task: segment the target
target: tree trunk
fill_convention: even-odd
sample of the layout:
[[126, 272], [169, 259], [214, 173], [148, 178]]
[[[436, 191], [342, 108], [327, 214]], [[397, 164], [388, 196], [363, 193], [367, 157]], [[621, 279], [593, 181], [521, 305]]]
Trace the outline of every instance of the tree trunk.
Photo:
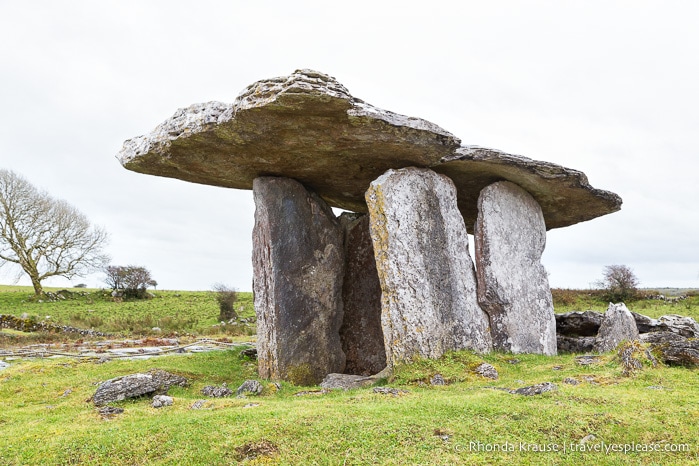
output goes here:
[[43, 294], [43, 288], [40, 281], [38, 277], [31, 275], [30, 278], [31, 278], [33, 289], [34, 287], [35, 294], [37, 297]]

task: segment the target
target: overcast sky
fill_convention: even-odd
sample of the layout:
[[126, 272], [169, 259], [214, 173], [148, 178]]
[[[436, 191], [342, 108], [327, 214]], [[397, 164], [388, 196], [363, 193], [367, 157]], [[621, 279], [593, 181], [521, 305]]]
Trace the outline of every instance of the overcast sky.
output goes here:
[[[149, 132], [181, 107], [212, 100], [231, 102], [248, 85], [257, 80], [286, 75], [302, 67], [331, 74], [354, 95], [378, 107], [430, 120], [461, 138], [463, 144], [486, 146], [584, 171], [593, 186], [617, 192], [624, 200], [622, 211], [549, 233], [544, 260], [552, 286], [586, 288], [601, 276], [605, 264], [630, 265], [645, 287], [699, 287], [698, 210], [699, 170], [699, 1], [575, 1], [345, 2], [129, 1], [0, 1], [0, 165], [24, 176], [33, 184], [71, 203], [111, 234], [108, 250], [114, 264], [145, 265], [163, 289], [209, 289], [216, 281], [251, 291], [251, 237], [254, 209], [251, 192], [205, 186], [128, 172], [114, 158], [126, 139]], [[100, 273], [71, 282], [104, 287]], [[0, 283], [11, 283], [15, 274], [0, 270]], [[66, 279], [46, 284], [70, 285]]]

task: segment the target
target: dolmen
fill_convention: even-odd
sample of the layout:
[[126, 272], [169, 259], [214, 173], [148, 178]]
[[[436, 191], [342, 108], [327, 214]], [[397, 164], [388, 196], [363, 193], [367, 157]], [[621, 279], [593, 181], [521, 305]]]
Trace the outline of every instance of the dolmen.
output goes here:
[[[319, 383], [330, 372], [369, 376], [415, 357], [436, 358], [451, 350], [469, 349], [483, 354], [493, 350], [517, 353], [556, 354], [556, 325], [547, 275], [540, 261], [546, 244], [546, 230], [568, 226], [620, 210], [622, 200], [616, 194], [591, 187], [584, 173], [557, 165], [462, 143], [456, 136], [430, 122], [380, 109], [350, 95], [346, 88], [327, 74], [300, 69], [289, 76], [259, 81], [246, 88], [231, 104], [208, 102], [181, 109], [149, 134], [127, 140], [117, 157], [123, 166], [132, 171], [222, 187], [252, 190], [256, 209], [253, 236], [253, 289], [256, 315], [259, 376], [305, 384]], [[474, 234], [475, 265], [469, 252], [469, 233]], [[338, 217], [333, 208], [344, 210]]]

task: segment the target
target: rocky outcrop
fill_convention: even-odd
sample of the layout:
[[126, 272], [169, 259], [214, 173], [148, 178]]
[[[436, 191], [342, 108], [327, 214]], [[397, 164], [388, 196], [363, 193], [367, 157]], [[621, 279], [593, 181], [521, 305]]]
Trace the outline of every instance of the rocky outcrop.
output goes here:
[[101, 406], [113, 402], [154, 393], [164, 394], [172, 386], [186, 386], [187, 380], [183, 377], [160, 370], [154, 370], [147, 373], [138, 373], [111, 379], [101, 383], [92, 398], [93, 403], [97, 406]]
[[476, 202], [481, 190], [497, 181], [508, 180], [528, 191], [542, 207], [547, 229], [562, 227], [620, 210], [621, 200], [616, 194], [592, 188], [583, 173], [553, 164], [475, 146], [460, 146], [460, 140], [449, 132], [430, 122], [380, 109], [350, 95], [347, 89], [332, 77], [312, 70], [298, 70], [288, 76], [257, 81], [247, 88], [231, 104], [208, 102], [181, 109], [147, 135], [127, 140], [117, 157], [125, 168], [138, 172], [229, 188], [251, 189], [255, 178], [262, 176], [278, 176], [296, 179], [321, 196], [329, 205], [356, 212], [367, 212], [364, 194], [372, 181], [389, 169], [409, 167], [428, 167], [450, 177], [458, 189], [459, 206], [470, 232], [477, 215]]
[[342, 284], [344, 268], [343, 230], [331, 210], [317, 195], [308, 191], [297, 181], [284, 178], [262, 177], [255, 180], [253, 193], [256, 207], [253, 237], [253, 280], [254, 302], [257, 318], [257, 350], [259, 375], [263, 378], [291, 380], [303, 385], [319, 383], [327, 373], [344, 371], [345, 358], [339, 336], [339, 329], [342, 323]]
[[633, 316], [623, 303], [617, 304], [610, 303], [608, 310], [605, 312], [593, 349], [596, 352], [601, 353], [613, 350], [624, 340], [633, 340], [638, 339], [639, 335], [635, 320]]
[[567, 313], [555, 315], [556, 325], [556, 331], [558, 335], [573, 336], [586, 336], [584, 337], [596, 336], [602, 323], [603, 314], [599, 312], [589, 310], [583, 312], [579, 311], [575, 311]]
[[494, 349], [516, 353], [537, 353], [551, 355], [556, 355], [556, 328], [552, 299], [546, 271], [540, 261], [546, 243], [546, 229], [541, 209], [536, 201], [523, 189], [509, 182], [498, 182], [489, 186], [482, 191], [478, 201], [479, 212], [475, 230], [476, 266], [478, 281], [478, 302], [489, 315]]
[[677, 333], [666, 331], [659, 331], [642, 334], [640, 336], [640, 341], [651, 344], [664, 362], [670, 365], [677, 365], [691, 367], [699, 367], [699, 340], [694, 339], [690, 340]]
[[557, 349], [559, 353], [587, 353], [593, 351], [596, 340], [596, 336], [572, 336], [557, 334]]
[[372, 183], [366, 195], [370, 213], [370, 227], [376, 261], [382, 292], [382, 323], [388, 363], [407, 360], [415, 356], [436, 358], [449, 350], [469, 348], [481, 352], [490, 351], [491, 345], [487, 317], [477, 303], [475, 274], [468, 250], [468, 239], [463, 220], [456, 207], [456, 193], [452, 182], [446, 177], [425, 169], [407, 168], [399, 170], [390, 170]]
[[346, 358], [345, 373], [366, 376], [375, 374], [386, 368], [386, 354], [381, 319], [381, 287], [377, 272], [369, 226], [369, 216], [364, 214], [354, 214], [344, 213], [339, 217], [344, 229], [345, 267], [342, 295], [343, 307], [343, 321], [340, 331], [340, 337]]
[[676, 315], [665, 315], [655, 319], [633, 312], [632, 313], [635, 320], [639, 333], [660, 332], [671, 332], [689, 338], [699, 338], [699, 324], [693, 318]]

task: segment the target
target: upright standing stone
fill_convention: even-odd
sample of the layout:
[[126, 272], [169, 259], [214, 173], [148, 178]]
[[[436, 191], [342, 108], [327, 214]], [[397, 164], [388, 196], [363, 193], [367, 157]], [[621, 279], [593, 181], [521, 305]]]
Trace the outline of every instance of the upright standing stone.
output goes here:
[[626, 307], [624, 303], [615, 304], [610, 303], [608, 308], [603, 317], [597, 336], [593, 351], [602, 353], [613, 350], [624, 340], [634, 340], [639, 338], [639, 333], [635, 319], [633, 315]]
[[339, 217], [345, 231], [345, 274], [343, 284], [343, 305], [344, 313], [340, 336], [346, 359], [345, 374], [372, 375], [378, 373], [386, 367], [386, 357], [381, 320], [381, 287], [377, 272], [372, 242], [369, 229], [369, 216], [365, 214], [356, 214], [344, 213]]
[[287, 178], [261, 177], [254, 180], [253, 193], [256, 207], [253, 237], [253, 279], [254, 301], [257, 318], [258, 369], [261, 377], [288, 380], [300, 384], [318, 384], [328, 373], [342, 372], [346, 363], [338, 333], [342, 320], [342, 304], [341, 297], [344, 262], [342, 229], [330, 208], [315, 193], [310, 193], [298, 182]]
[[477, 303], [475, 274], [468, 250], [468, 237], [463, 219], [457, 208], [455, 188], [451, 180], [428, 169], [408, 168], [388, 171], [372, 183], [366, 195], [370, 216], [370, 227], [382, 293], [382, 323], [388, 363], [410, 359], [414, 356], [438, 358], [446, 351], [469, 348], [481, 352], [488, 352], [492, 346], [487, 317]]
[[551, 355], [557, 354], [556, 329], [552, 298], [546, 272], [540, 261], [546, 243], [546, 227], [540, 206], [526, 191], [511, 182], [496, 182], [483, 189], [478, 200], [478, 215], [475, 230], [476, 264], [478, 279], [478, 301], [489, 315], [494, 349], [516, 353], [537, 353]]

